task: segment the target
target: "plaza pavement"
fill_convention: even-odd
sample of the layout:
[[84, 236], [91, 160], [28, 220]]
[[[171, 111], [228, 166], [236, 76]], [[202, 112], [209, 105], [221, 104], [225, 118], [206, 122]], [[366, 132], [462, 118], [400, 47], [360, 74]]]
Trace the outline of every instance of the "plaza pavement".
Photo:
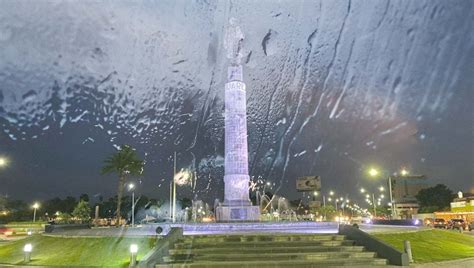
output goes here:
[[466, 259], [462, 259], [447, 261], [429, 263], [419, 264], [414, 264], [410, 265], [410, 267], [417, 268], [421, 268], [442, 267], [447, 267], [466, 268], [470, 268], [474, 267], [474, 258], [468, 258]]

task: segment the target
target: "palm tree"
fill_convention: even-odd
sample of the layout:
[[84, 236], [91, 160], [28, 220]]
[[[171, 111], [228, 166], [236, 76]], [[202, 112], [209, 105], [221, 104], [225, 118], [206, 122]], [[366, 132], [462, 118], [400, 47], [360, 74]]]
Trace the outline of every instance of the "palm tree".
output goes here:
[[101, 173], [104, 174], [116, 173], [119, 177], [119, 183], [117, 193], [117, 205], [116, 216], [117, 218], [116, 225], [119, 226], [121, 217], [121, 210], [122, 198], [126, 180], [126, 177], [129, 175], [135, 176], [143, 174], [144, 161], [139, 159], [136, 153], [135, 149], [128, 145], [122, 145], [120, 149], [115, 153], [108, 157], [104, 162]]

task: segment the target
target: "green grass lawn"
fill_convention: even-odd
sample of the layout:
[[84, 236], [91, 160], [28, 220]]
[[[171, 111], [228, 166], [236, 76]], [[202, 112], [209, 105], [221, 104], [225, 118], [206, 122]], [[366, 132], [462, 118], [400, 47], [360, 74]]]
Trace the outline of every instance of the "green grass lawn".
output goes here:
[[411, 245], [413, 257], [415, 262], [422, 263], [458, 259], [463, 258], [474, 257], [474, 236], [468, 235], [446, 230], [427, 230], [423, 231], [402, 233], [382, 234], [372, 234], [376, 237], [384, 241], [398, 249], [403, 251], [403, 244], [404, 240], [409, 240]]
[[93, 266], [126, 267], [129, 262], [129, 246], [134, 243], [138, 245], [139, 250], [138, 259], [144, 256], [155, 244], [156, 239], [152, 238], [134, 238], [112, 237], [88, 238], [73, 238], [53, 237], [38, 235], [21, 240], [0, 244], [0, 263], [19, 264], [23, 263], [23, 246], [27, 243], [31, 243], [33, 247], [31, 265], [46, 265], [51, 266], [55, 265], [78, 266]]

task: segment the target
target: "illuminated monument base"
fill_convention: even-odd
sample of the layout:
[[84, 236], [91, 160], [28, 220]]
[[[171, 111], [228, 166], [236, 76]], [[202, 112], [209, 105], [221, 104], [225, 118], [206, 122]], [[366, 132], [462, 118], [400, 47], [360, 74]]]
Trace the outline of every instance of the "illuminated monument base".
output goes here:
[[222, 205], [216, 208], [216, 218], [218, 222], [242, 222], [259, 221], [260, 212], [258, 206], [228, 206]]
[[[215, 215], [218, 222], [248, 222], [259, 221], [260, 215], [260, 211], [258, 206], [253, 206], [249, 199], [249, 176], [241, 174], [228, 174], [224, 176], [225, 188], [225, 200], [216, 207]], [[227, 163], [230, 168], [233, 163]], [[225, 160], [231, 160], [230, 158]]]
[[[241, 198], [239, 199], [226, 200], [222, 203], [219, 204], [216, 208], [215, 214], [217, 222], [248, 222], [259, 221], [260, 217], [260, 211], [258, 206], [253, 206], [248, 198], [248, 187], [243, 188], [239, 192], [238, 188], [228, 189], [230, 183], [226, 183], [226, 190], [233, 190], [233, 193], [238, 195], [241, 194]], [[235, 182], [239, 176], [232, 175], [232, 182]], [[227, 182], [230, 176], [225, 176], [224, 180]], [[249, 181], [243, 178], [243, 182], [247, 182]], [[226, 199], [229, 195], [228, 193]]]

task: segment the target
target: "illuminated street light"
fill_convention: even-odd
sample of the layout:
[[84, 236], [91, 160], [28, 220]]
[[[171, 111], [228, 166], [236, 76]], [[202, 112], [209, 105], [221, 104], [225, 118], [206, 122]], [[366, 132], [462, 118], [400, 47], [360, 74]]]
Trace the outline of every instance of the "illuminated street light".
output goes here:
[[271, 186], [271, 183], [270, 182], [266, 182], [267, 187], [268, 186]]
[[385, 189], [383, 186], [380, 186], [379, 189], [379, 191], [383, 192]]
[[34, 211], [33, 220], [34, 223], [36, 219], [36, 212], [40, 205], [38, 204], [40, 203], [35, 202], [32, 207], [33, 207]]
[[367, 193], [366, 198], [370, 198], [370, 195], [368, 194]]
[[328, 200], [330, 203], [332, 200], [332, 198], [329, 197]]
[[8, 163], [7, 159], [4, 157], [0, 157], [0, 167], [3, 167], [7, 165]]
[[363, 188], [361, 188], [360, 191], [361, 193], [365, 193], [365, 189]]
[[402, 169], [401, 171], [401, 175], [403, 176], [407, 176], [409, 173], [406, 169]]
[[379, 171], [377, 169], [373, 168], [372, 167], [369, 171], [369, 175], [373, 177], [376, 177], [379, 173]]
[[333, 196], [334, 195], [334, 191], [330, 191], [329, 194], [331, 196]]
[[316, 191], [314, 191], [313, 194], [314, 196], [318, 196], [318, 192]]

